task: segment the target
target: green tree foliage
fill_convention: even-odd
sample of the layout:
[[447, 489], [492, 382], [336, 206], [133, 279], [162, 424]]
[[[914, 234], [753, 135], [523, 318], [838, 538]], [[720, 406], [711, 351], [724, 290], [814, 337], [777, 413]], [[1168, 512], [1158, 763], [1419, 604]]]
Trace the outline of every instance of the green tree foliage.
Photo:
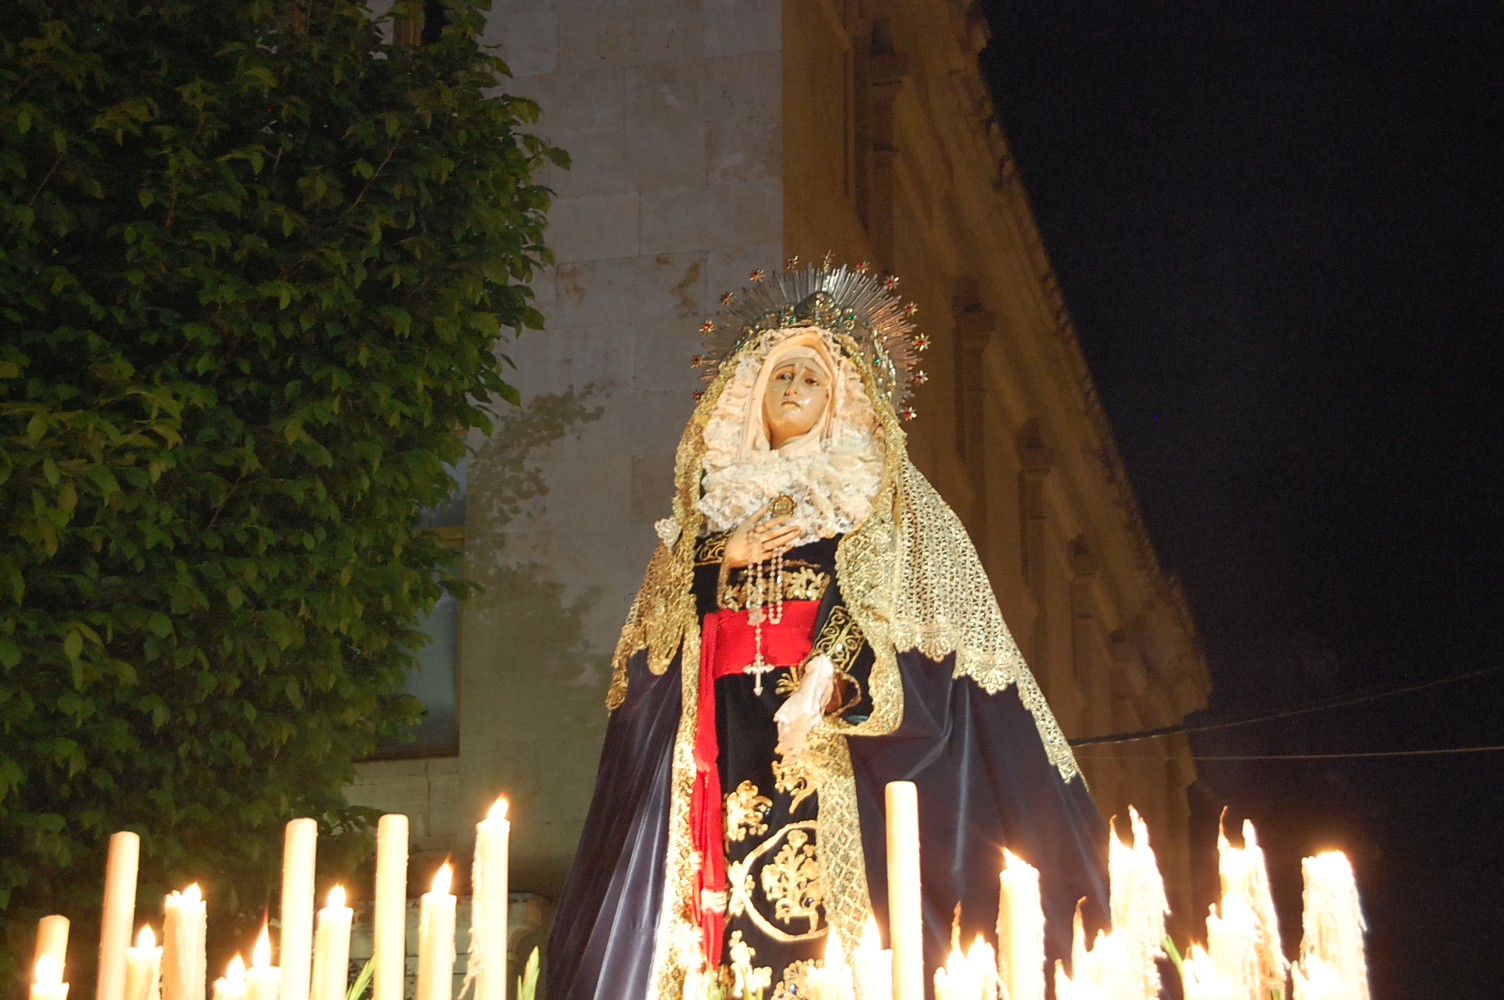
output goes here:
[[467, 0], [451, 0], [442, 36], [411, 47], [390, 43], [391, 26], [345, 0], [202, 2], [195, 0], [8, 0], [0, 26], [0, 801], [0, 901], [12, 954], [29, 945], [35, 916], [54, 909], [84, 918], [97, 907], [105, 837], [120, 828], [143, 835], [143, 907], [167, 884], [195, 877], [226, 916], [260, 909], [280, 856], [280, 823], [293, 814], [319, 816], [329, 834], [361, 826], [340, 795], [354, 759], [413, 719], [418, 706], [395, 692], [419, 637], [412, 624], [456, 578], [442, 548], [414, 529], [417, 509], [442, 501], [451, 486], [443, 467], [464, 451], [456, 429], [486, 427], [490, 400], [517, 400], [495, 348], [502, 331], [542, 326], [525, 283], [547, 256], [541, 238], [549, 192], [531, 180], [545, 160], [564, 157], [524, 131], [537, 106], [495, 91], [505, 67], [478, 44], [482, 12]]

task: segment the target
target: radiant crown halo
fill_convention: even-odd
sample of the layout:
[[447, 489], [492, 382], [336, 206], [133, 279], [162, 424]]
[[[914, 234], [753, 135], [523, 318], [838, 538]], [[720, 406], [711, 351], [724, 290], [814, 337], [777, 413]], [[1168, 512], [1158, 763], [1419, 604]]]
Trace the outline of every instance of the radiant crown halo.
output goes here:
[[929, 346], [929, 337], [917, 332], [913, 319], [919, 309], [914, 302], [903, 303], [895, 290], [899, 282], [897, 276], [874, 276], [866, 263], [831, 267], [829, 255], [821, 264], [799, 267], [797, 257], [790, 259], [782, 272], [770, 275], [760, 269], [751, 273], [752, 286], [721, 296], [721, 321], [705, 321], [699, 329], [707, 336], [706, 351], [692, 362], [706, 370], [705, 381], [712, 381], [723, 363], [733, 358], [768, 331], [803, 326], [815, 326], [831, 332], [841, 350], [867, 366], [879, 391], [883, 392], [899, 416], [911, 420], [915, 412], [904, 405], [913, 385], [925, 382], [925, 373], [917, 368], [917, 354]]

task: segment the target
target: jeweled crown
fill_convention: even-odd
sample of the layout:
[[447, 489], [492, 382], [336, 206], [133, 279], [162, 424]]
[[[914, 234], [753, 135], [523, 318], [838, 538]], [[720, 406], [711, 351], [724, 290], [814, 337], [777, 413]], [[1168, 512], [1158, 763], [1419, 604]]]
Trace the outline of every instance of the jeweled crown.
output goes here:
[[929, 346], [929, 339], [917, 331], [913, 318], [919, 309], [914, 302], [904, 303], [896, 291], [900, 280], [895, 275], [875, 276], [867, 263], [831, 267], [829, 256], [818, 265], [800, 266], [797, 257], [789, 259], [782, 272], [770, 276], [763, 270], [752, 271], [747, 288], [722, 294], [720, 320], [703, 322], [701, 330], [707, 337], [705, 353], [693, 359], [695, 364], [706, 369], [706, 381], [713, 380], [723, 362], [739, 355], [745, 346], [769, 330], [812, 325], [846, 336], [837, 342], [848, 355], [854, 349], [870, 370], [877, 389], [886, 394], [896, 413], [908, 420], [915, 414], [905, 405], [912, 386], [925, 382], [925, 373], [917, 368], [917, 354]]

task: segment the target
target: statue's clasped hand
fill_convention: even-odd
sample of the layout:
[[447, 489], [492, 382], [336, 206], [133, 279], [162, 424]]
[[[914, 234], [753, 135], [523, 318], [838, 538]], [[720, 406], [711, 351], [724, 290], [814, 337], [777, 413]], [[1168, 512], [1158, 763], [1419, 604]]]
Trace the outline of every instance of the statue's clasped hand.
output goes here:
[[794, 757], [802, 752], [811, 731], [823, 716], [834, 692], [836, 667], [828, 655], [820, 652], [808, 660], [799, 687], [776, 712], [774, 717], [778, 730], [777, 753], [786, 758]]
[[728, 536], [723, 558], [728, 566], [734, 568], [744, 567], [750, 563], [765, 561], [788, 550], [800, 534], [801, 528], [791, 522], [792, 514], [785, 515], [764, 520], [770, 507], [766, 505], [735, 527]]

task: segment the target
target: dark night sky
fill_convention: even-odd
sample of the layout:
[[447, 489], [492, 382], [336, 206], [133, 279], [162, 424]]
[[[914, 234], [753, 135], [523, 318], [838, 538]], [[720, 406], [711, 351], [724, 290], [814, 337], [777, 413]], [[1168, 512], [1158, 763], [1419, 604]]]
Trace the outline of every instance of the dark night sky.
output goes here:
[[[1504, 9], [1489, 3], [1180, 2], [997, 0], [986, 5], [995, 37], [984, 56], [999, 110], [1161, 559], [1184, 582], [1214, 676], [1210, 716], [1232, 717], [1504, 665], [1500, 500], [1504, 487], [1504, 363]], [[1223, 805], [1258, 824], [1273, 867], [1288, 953], [1299, 943], [1299, 856], [1332, 845], [1350, 850], [1368, 909], [1375, 1000], [1497, 995], [1504, 942], [1504, 753], [1337, 761], [1200, 762], [1193, 796], [1204, 849], [1200, 877], [1214, 876], [1214, 818]], [[1504, 672], [1359, 706], [1196, 736], [1197, 755], [1386, 751], [1504, 744]]]

